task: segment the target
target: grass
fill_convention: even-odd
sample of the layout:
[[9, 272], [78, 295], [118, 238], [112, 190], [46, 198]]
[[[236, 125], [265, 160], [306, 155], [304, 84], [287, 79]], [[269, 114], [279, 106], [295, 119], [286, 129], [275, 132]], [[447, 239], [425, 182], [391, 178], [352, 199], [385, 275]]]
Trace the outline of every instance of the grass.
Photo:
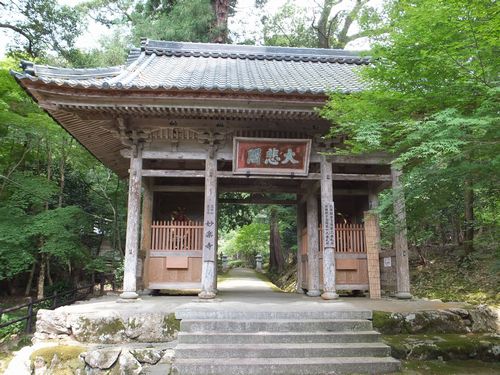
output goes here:
[[428, 262], [426, 266], [419, 265], [413, 268], [412, 277], [412, 291], [415, 296], [445, 301], [461, 301], [473, 304], [479, 304], [500, 305], [500, 273], [497, 268], [500, 261], [498, 252], [491, 249], [480, 248], [468, 258], [464, 259], [460, 249], [453, 249], [447, 252], [442, 249], [432, 252], [428, 257]]

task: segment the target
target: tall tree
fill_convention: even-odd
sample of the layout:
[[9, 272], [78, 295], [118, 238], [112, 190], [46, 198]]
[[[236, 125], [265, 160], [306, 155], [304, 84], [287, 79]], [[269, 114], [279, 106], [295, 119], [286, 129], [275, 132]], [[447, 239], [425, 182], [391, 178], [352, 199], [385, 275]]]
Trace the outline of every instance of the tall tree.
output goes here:
[[[492, 202], [480, 207], [481, 211], [494, 210], [498, 201], [498, 178], [500, 170], [500, 133], [498, 109], [498, 35], [500, 26], [498, 22], [499, 8], [495, 2], [488, 0], [477, 0], [466, 2], [458, 0], [401, 0], [391, 2], [388, 9], [392, 27], [390, 32], [378, 41], [372, 53], [372, 65], [364, 69], [363, 75], [371, 87], [363, 92], [349, 95], [333, 94], [329, 103], [321, 113], [334, 123], [331, 134], [347, 134], [350, 152], [358, 152], [378, 150], [392, 151], [409, 174], [407, 181], [415, 185], [408, 191], [410, 216], [418, 212], [430, 213], [419, 206], [435, 207], [435, 215], [413, 218], [418, 222], [442, 216], [442, 197], [456, 196], [463, 213], [458, 216], [454, 212], [454, 221], [460, 222], [466, 254], [472, 252], [474, 234], [479, 225], [476, 219], [476, 195]], [[444, 227], [451, 221], [445, 217]]]
[[312, 6], [299, 6], [295, 0], [288, 0], [278, 11], [275, 15], [263, 18], [264, 42], [268, 45], [279, 45], [295, 47], [344, 48], [348, 43], [364, 37], [371, 37], [382, 34], [386, 29], [384, 19], [379, 11], [370, 4], [369, 0], [357, 0], [353, 1], [339, 0], [324, 0], [319, 4]]
[[82, 14], [75, 8], [61, 5], [55, 0], [10, 0], [8, 1], [0, 1], [0, 29], [8, 30], [14, 34], [13, 43], [9, 46], [13, 51], [20, 50], [33, 57], [42, 57], [46, 54], [47, 50], [54, 51], [62, 56], [66, 56], [73, 46], [76, 39], [82, 32]]
[[270, 270], [278, 273], [282, 272], [285, 264], [284, 259], [280, 233], [278, 219], [277, 214], [277, 210], [275, 207], [271, 207], [269, 214], [270, 236], [270, 260], [269, 264]]
[[[92, 0], [85, 2], [82, 6], [95, 20], [108, 26], [120, 24], [129, 25], [134, 44], [138, 42], [140, 38], [145, 37], [152, 39], [193, 42], [229, 43], [228, 18], [235, 13], [237, 0], [102, 0]], [[256, 2], [256, 6], [260, 7], [266, 2], [262, 0]]]

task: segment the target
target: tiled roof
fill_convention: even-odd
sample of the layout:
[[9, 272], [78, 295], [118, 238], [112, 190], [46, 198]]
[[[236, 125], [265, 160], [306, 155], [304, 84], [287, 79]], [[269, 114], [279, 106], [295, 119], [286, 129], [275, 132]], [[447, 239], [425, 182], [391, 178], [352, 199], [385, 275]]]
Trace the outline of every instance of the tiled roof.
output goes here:
[[359, 66], [368, 64], [369, 60], [352, 52], [341, 50], [231, 45], [153, 41], [145, 40], [139, 49], [133, 49], [130, 53], [125, 66], [93, 69], [66, 69], [37, 65], [27, 62], [22, 63], [24, 73], [15, 73], [18, 79], [27, 79], [64, 86], [123, 90], [130, 89], [157, 89], [226, 91], [243, 92], [296, 93], [324, 94], [330, 91], [352, 92], [362, 90], [364, 86], [357, 74]]

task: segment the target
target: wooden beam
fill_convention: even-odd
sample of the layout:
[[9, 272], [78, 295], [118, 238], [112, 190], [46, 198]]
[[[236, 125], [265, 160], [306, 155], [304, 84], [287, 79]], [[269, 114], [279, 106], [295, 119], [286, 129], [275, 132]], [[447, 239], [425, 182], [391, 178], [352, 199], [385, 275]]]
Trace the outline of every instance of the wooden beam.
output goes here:
[[[310, 173], [306, 176], [278, 175], [259, 175], [255, 174], [243, 175], [236, 175], [229, 171], [220, 171], [216, 173], [218, 178], [251, 179], [269, 179], [292, 180], [320, 180], [322, 174], [318, 173]], [[148, 177], [169, 177], [204, 178], [205, 176], [205, 171], [201, 170], [167, 170], [145, 169], [143, 172], [143, 176]], [[332, 181], [391, 181], [391, 175], [383, 174], [332, 173]]]
[[205, 169], [205, 191], [204, 212], [203, 243], [203, 257], [201, 281], [201, 286], [202, 290], [199, 294], [199, 298], [206, 299], [211, 299], [215, 298], [217, 291], [216, 279], [217, 277], [217, 232], [218, 228], [217, 223], [217, 161], [213, 156], [213, 151], [209, 149], [206, 160]]
[[307, 198], [307, 225], [308, 243], [307, 260], [308, 270], [307, 275], [308, 279], [307, 288], [307, 295], [313, 297], [320, 296], [319, 269], [319, 245], [318, 226], [319, 228], [318, 219], [318, 204], [316, 194], [310, 194]]
[[148, 177], [173, 177], [178, 178], [182, 177], [191, 178], [205, 178], [205, 170], [168, 170], [144, 169], [143, 172], [143, 176]]
[[298, 200], [282, 200], [269, 198], [265, 197], [261, 198], [257, 198], [251, 197], [252, 198], [238, 199], [219, 199], [219, 203], [234, 204], [263, 204], [270, 205], [268, 204], [285, 205], [296, 205]]
[[[148, 150], [143, 151], [143, 159], [166, 160], [206, 160], [206, 152], [200, 151], [166, 151]], [[229, 152], [216, 152], [218, 160], [232, 160], [233, 155]], [[130, 151], [126, 149], [120, 151], [121, 155], [125, 158], [130, 158]]]
[[141, 200], [141, 184], [142, 178], [141, 173], [142, 169], [141, 144], [134, 145], [136, 155], [130, 161], [130, 169], [128, 199], [126, 239], [123, 284], [123, 293], [119, 295], [123, 299], [134, 299], [138, 298], [137, 289], [137, 262], [139, 242], [139, 235]]
[[152, 191], [159, 192], [204, 192], [206, 188], [202, 185], [198, 186], [182, 185], [177, 186], [171, 185], [156, 185], [152, 187]]
[[[297, 276], [296, 293], [303, 294], [304, 292], [303, 288], [304, 278], [302, 255], [302, 249], [303, 245], [302, 240], [302, 231], [306, 225], [305, 220], [306, 214], [305, 209], [305, 205], [302, 203], [298, 203], [296, 209], [296, 214], [297, 236]], [[297, 200], [301, 200], [299, 196]]]
[[[205, 160], [206, 156], [205, 152], [201, 150], [198, 151], [193, 149], [196, 145], [190, 144], [182, 145], [182, 140], [177, 151], [157, 150], [151, 148], [156, 144], [156, 148], [160, 148], [159, 144], [153, 143], [151, 146], [146, 146], [146, 148], [143, 152], [143, 159], [154, 159], [161, 160], [165, 159], [174, 160]], [[391, 157], [384, 154], [370, 154], [368, 155], [344, 156], [339, 156], [333, 155], [327, 157], [333, 164], [368, 165], [389, 165], [391, 162]], [[233, 160], [233, 154], [231, 150], [227, 148], [216, 152], [218, 160]], [[310, 161], [314, 163], [320, 163], [322, 155], [313, 147], [311, 154]], [[130, 150], [124, 149], [119, 152], [125, 158], [130, 158]], [[164, 144], [161, 148], [165, 148]]]
[[149, 280], [149, 260], [151, 245], [151, 232], [153, 209], [153, 200], [154, 194], [151, 188], [151, 179], [145, 178], [143, 185], [144, 187], [142, 211], [141, 240], [141, 252], [144, 256], [141, 257], [143, 263], [142, 284], [143, 289], [147, 287]]
[[402, 299], [409, 299], [412, 297], [410, 291], [410, 283], [409, 260], [407, 237], [406, 214], [404, 193], [402, 184], [400, 180], [402, 173], [401, 169], [394, 165], [391, 166], [392, 180], [393, 204], [393, 208], [395, 219], [395, 228], [394, 247], [396, 254], [396, 270], [397, 290], [396, 297]]
[[336, 292], [336, 264], [334, 256], [335, 250], [335, 209], [333, 199], [332, 168], [332, 164], [323, 155], [320, 166], [321, 172], [321, 208], [322, 226], [323, 248], [323, 292], [321, 297], [327, 300], [338, 299], [338, 295]]

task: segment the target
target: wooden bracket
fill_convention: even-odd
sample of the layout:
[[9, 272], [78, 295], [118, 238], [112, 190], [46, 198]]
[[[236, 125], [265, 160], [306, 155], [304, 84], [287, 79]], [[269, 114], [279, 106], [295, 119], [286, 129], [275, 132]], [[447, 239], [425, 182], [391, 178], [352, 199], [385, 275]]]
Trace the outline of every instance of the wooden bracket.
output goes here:
[[137, 158], [138, 151], [142, 150], [144, 143], [148, 143], [152, 141], [150, 136], [152, 131], [148, 129], [144, 129], [138, 130], [134, 129], [130, 129], [125, 118], [120, 117], [117, 118], [118, 126], [118, 130], [112, 131], [118, 139], [119, 138], [122, 144], [131, 148], [133, 156]]

